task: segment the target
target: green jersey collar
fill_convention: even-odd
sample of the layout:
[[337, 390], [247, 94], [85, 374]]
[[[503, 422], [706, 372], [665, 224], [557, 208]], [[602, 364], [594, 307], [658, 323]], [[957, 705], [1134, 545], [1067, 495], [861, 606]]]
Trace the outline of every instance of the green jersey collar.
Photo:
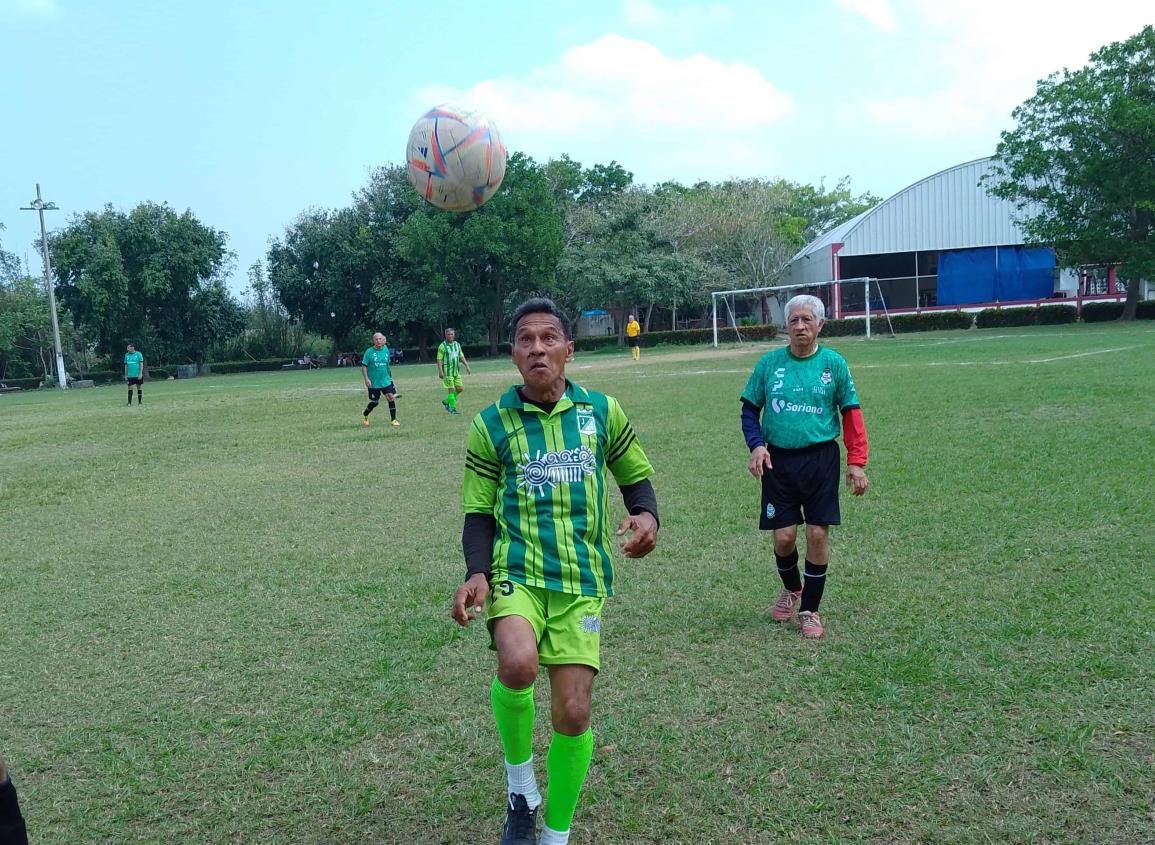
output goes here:
[[[593, 401], [586, 389], [566, 378], [566, 391], [548, 416], [553, 416], [577, 405], [592, 405]], [[498, 403], [499, 408], [519, 409], [523, 411], [528, 410], [539, 413], [545, 413], [540, 408], [531, 404], [527, 406], [518, 393], [518, 388], [524, 385], [514, 385], [501, 398]]]

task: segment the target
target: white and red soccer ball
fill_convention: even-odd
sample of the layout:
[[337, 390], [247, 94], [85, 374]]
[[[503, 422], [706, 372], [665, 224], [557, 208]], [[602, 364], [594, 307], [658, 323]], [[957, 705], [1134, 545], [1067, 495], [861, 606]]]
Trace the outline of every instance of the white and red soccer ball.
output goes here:
[[507, 157], [505, 148], [497, 129], [489, 119], [479, 113], [445, 104], [435, 107], [418, 119], [409, 135], [406, 158], [409, 181], [423, 198], [439, 208], [455, 212], [471, 211], [478, 208], [496, 192], [504, 177]]

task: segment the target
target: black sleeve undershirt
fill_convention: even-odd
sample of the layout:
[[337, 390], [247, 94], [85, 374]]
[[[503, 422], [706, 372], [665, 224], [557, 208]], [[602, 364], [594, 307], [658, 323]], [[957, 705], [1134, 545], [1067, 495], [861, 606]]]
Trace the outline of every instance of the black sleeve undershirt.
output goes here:
[[[496, 519], [492, 514], [474, 513], [466, 513], [462, 535], [462, 547], [467, 567], [466, 580], [478, 573], [484, 574], [488, 580], [492, 571], [493, 549], [497, 526]], [[651, 513], [660, 526], [656, 494], [648, 477], [634, 484], [622, 486], [621, 491], [627, 511], [633, 516], [643, 512]]]

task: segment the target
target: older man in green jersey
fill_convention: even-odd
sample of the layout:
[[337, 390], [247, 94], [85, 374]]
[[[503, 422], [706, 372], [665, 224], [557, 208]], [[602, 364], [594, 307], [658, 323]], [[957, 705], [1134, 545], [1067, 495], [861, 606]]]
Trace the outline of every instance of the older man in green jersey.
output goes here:
[[474, 417], [468, 439], [463, 495], [464, 520], [463, 543], [468, 578], [453, 599], [452, 617], [464, 627], [487, 605], [491, 647], [497, 651], [498, 671], [491, 688], [491, 701], [504, 753], [508, 787], [507, 817], [501, 845], [536, 845], [536, 815], [542, 801], [533, 768], [534, 683], [541, 664], [548, 668], [551, 692], [553, 733], [547, 756], [548, 785], [541, 845], [565, 845], [592, 755], [593, 741], [589, 725], [593, 680], [599, 668], [601, 613], [604, 600], [613, 593], [612, 529], [609, 520], [609, 474], [620, 487], [628, 513], [617, 529], [625, 557], [643, 557], [656, 546], [658, 527], [656, 496], [649, 479], [653, 471], [618, 401], [565, 379], [565, 366], [574, 349], [569, 319], [548, 299], [530, 299], [513, 316], [512, 357], [524, 381]]
[[397, 392], [391, 376], [391, 353], [386, 343], [386, 336], [378, 331], [372, 335], [372, 346], [365, 351], [362, 360], [362, 373], [368, 392], [368, 403], [363, 412], [362, 426], [369, 427], [369, 416], [378, 405], [382, 394], [386, 397], [390, 416], [390, 425], [399, 428], [400, 424], [396, 417], [396, 407], [395, 400]]
[[439, 377], [448, 395], [442, 401], [443, 406], [451, 414], [457, 414], [457, 398], [464, 390], [461, 367], [465, 366], [467, 372], [471, 375], [471, 369], [459, 342], [455, 338], [455, 329], [446, 327], [443, 342], [439, 345], [436, 356]]
[[142, 353], [137, 350], [131, 341], [126, 348], [126, 353], [124, 357], [125, 377], [128, 389], [128, 405], [132, 404], [133, 385], [136, 386], [138, 405], [143, 403], [142, 392], [144, 358]]
[[[762, 481], [760, 529], [773, 531], [776, 565], [784, 587], [771, 613], [774, 621], [788, 622], [797, 607], [802, 636], [813, 639], [823, 637], [824, 629], [818, 610], [824, 591], [829, 560], [829, 527], [841, 523], [838, 493], [841, 455], [836, 440], [840, 432], [839, 415], [847, 453], [846, 482], [856, 496], [866, 493], [867, 436], [857, 394], [846, 360], [838, 353], [817, 343], [825, 318], [824, 304], [814, 296], [800, 295], [789, 300], [785, 309], [789, 346], [767, 352], [759, 359], [742, 395], [742, 429], [750, 454], [748, 470]], [[805, 588], [798, 569], [797, 524], [806, 523]]]

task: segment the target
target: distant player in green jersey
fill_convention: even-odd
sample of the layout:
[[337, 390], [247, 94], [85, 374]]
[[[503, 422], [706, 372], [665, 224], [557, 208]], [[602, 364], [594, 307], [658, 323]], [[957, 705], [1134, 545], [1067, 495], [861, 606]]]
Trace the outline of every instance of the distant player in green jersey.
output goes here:
[[[771, 613], [774, 621], [789, 621], [797, 605], [802, 636], [817, 639], [825, 633], [818, 611], [824, 590], [829, 559], [829, 526], [841, 524], [838, 494], [841, 456], [836, 440], [840, 430], [840, 414], [847, 455], [846, 482], [856, 496], [864, 494], [869, 484], [864, 470], [868, 457], [867, 435], [854, 383], [845, 359], [835, 351], [819, 346], [817, 340], [825, 321], [825, 306], [817, 297], [802, 295], [791, 298], [785, 309], [789, 346], [769, 351], [759, 359], [742, 395], [742, 430], [751, 453], [747, 469], [762, 482], [760, 529], [773, 531], [776, 563], [784, 587]], [[805, 587], [798, 571], [797, 525], [806, 522]]]
[[449, 414], [457, 414], [457, 396], [463, 392], [463, 380], [461, 374], [461, 366], [464, 365], [467, 373], [472, 374], [470, 366], [459, 343], [455, 339], [455, 329], [447, 328], [444, 333], [444, 340], [439, 346], [436, 354], [439, 377], [448, 394], [441, 402]]
[[464, 627], [486, 606], [491, 645], [497, 654], [497, 676], [491, 685], [491, 702], [504, 754], [508, 788], [507, 816], [501, 845], [535, 845], [537, 810], [542, 803], [533, 768], [534, 684], [541, 664], [547, 667], [551, 688], [553, 733], [546, 760], [548, 782], [541, 845], [565, 845], [592, 756], [593, 740], [589, 725], [593, 681], [599, 668], [601, 613], [604, 599], [613, 593], [612, 533], [608, 494], [610, 474], [621, 490], [628, 514], [617, 529], [626, 558], [643, 557], [655, 548], [658, 533], [657, 500], [649, 479], [653, 471], [618, 401], [565, 379], [565, 366], [575, 350], [569, 318], [548, 299], [530, 299], [513, 316], [512, 357], [524, 381], [474, 417], [468, 439], [462, 498], [465, 517], [462, 541], [467, 567], [466, 581], [453, 598], [452, 618]]
[[399, 428], [400, 424], [396, 417], [396, 407], [395, 400], [397, 392], [393, 382], [390, 368], [391, 356], [384, 333], [376, 332], [372, 337], [372, 346], [365, 351], [362, 360], [362, 372], [368, 392], [369, 400], [363, 414], [362, 426], [369, 427], [369, 416], [378, 405], [382, 393], [386, 398], [390, 416], [390, 425]]
[[128, 387], [128, 405], [132, 404], [133, 385], [136, 387], [138, 405], [143, 403], [142, 392], [144, 357], [142, 353], [136, 350], [133, 343], [127, 343], [126, 353], [124, 357], [125, 377]]

